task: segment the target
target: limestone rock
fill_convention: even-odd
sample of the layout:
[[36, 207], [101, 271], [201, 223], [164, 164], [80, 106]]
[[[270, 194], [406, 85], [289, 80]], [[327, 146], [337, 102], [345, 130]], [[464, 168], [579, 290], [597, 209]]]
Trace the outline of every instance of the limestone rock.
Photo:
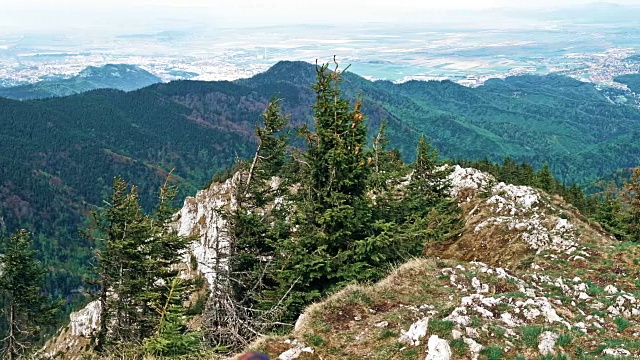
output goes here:
[[100, 319], [102, 308], [101, 303], [98, 299], [89, 303], [82, 309], [76, 312], [72, 312], [70, 315], [71, 336], [81, 336], [89, 338], [97, 331], [100, 326]]
[[402, 334], [399, 339], [399, 342], [404, 343], [411, 345], [416, 346], [420, 345], [420, 339], [426, 336], [428, 326], [429, 318], [425, 318], [411, 325], [408, 331], [402, 331]]
[[313, 349], [304, 345], [304, 344], [295, 340], [289, 343], [294, 344], [294, 347], [284, 352], [278, 356], [278, 360], [292, 360], [297, 359], [304, 353], [314, 353]]
[[478, 360], [480, 353], [483, 349], [484, 347], [480, 344], [475, 341], [475, 340], [468, 338], [464, 338], [463, 340], [467, 345], [471, 354], [471, 359], [474, 360]]
[[539, 340], [538, 349], [541, 355], [545, 356], [550, 355], [554, 355], [555, 353], [554, 347], [559, 336], [555, 333], [548, 331], [543, 333], [539, 336]]
[[616, 357], [626, 357], [631, 356], [631, 353], [627, 350], [622, 348], [619, 348], [615, 349], [605, 349], [602, 351], [602, 355]]
[[433, 335], [429, 338], [427, 346], [428, 348], [427, 355], [425, 360], [450, 360], [452, 355], [450, 347], [448, 343], [445, 339], [440, 339], [437, 335]]

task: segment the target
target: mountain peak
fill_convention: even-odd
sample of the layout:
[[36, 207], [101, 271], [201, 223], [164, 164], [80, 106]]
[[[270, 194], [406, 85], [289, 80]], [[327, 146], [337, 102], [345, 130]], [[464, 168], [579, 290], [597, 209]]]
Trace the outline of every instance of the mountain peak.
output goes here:
[[107, 64], [99, 67], [93, 66], [88, 66], [78, 74], [78, 77], [86, 78], [93, 77], [108, 77], [123, 78], [129, 76], [133, 74], [145, 76], [150, 77], [155, 77], [154, 75], [136, 66], [127, 64]]

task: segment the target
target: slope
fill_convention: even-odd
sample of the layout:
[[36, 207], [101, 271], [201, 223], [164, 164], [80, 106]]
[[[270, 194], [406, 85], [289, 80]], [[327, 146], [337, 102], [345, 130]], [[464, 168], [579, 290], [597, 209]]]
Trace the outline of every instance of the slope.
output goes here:
[[36, 242], [42, 251], [43, 261], [56, 272], [48, 283], [50, 291], [59, 296], [69, 296], [73, 290], [83, 286], [82, 275], [91, 263], [93, 245], [80, 235], [79, 230], [93, 208], [100, 205], [108, 193], [115, 176], [121, 176], [137, 185], [144, 204], [149, 207], [156, 195], [155, 191], [170, 171], [175, 168], [173, 180], [180, 185], [182, 196], [194, 192], [211, 179], [214, 173], [230, 165], [236, 156], [247, 156], [253, 144], [249, 138], [229, 131], [208, 127], [186, 119], [189, 109], [150, 92], [125, 93], [113, 90], [98, 90], [65, 98], [28, 102], [0, 99], [0, 167], [2, 174], [0, 189], [0, 217], [3, 230], [11, 232], [18, 228], [26, 228], [38, 235]]
[[505, 359], [540, 359], [630, 357], [640, 355], [640, 344], [637, 340], [640, 308], [636, 266], [640, 252], [636, 245], [618, 243], [594, 224], [590, 224], [570, 205], [533, 188], [496, 183], [492, 177], [475, 170], [458, 167], [452, 176], [454, 188], [466, 219], [466, 226], [461, 236], [451, 243], [428, 247], [426, 259], [414, 259], [399, 267], [381, 282], [373, 285], [353, 285], [306, 310], [289, 336], [263, 337], [250, 348], [280, 359], [425, 359]]
[[[556, 75], [540, 76], [522, 76], [491, 80], [481, 87], [474, 89], [464, 87], [449, 81], [437, 82], [412, 81], [400, 84], [383, 81], [371, 82], [351, 73], [346, 73], [342, 87], [345, 93], [354, 100], [359, 94], [369, 117], [369, 129], [376, 129], [381, 118], [388, 119], [391, 142], [406, 154], [413, 154], [417, 137], [423, 134], [448, 158], [476, 159], [487, 158], [495, 161], [507, 156], [539, 166], [547, 161], [556, 175], [566, 182], [586, 183], [611, 173], [617, 169], [635, 166], [640, 152], [639, 144], [631, 139], [640, 128], [640, 111], [636, 108], [611, 104], [591, 84]], [[293, 114], [293, 118], [301, 122], [310, 117], [311, 93], [306, 85], [313, 81], [314, 66], [301, 62], [280, 62], [263, 74], [237, 82], [266, 97], [275, 93], [284, 98], [284, 110]]]
[[[206, 184], [216, 171], [249, 154], [253, 147], [253, 129], [271, 96], [283, 97], [283, 112], [290, 114], [294, 125], [311, 123], [311, 106], [315, 100], [309, 86], [315, 79], [314, 65], [302, 62], [280, 62], [266, 72], [247, 79], [231, 82], [180, 81], [156, 84], [129, 93], [113, 90], [97, 90], [68, 97], [20, 102], [0, 98], [0, 167], [3, 177], [0, 186], [0, 228], [12, 231], [23, 226], [37, 233], [45, 262], [58, 273], [50, 282], [50, 289], [65, 297], [82, 284], [80, 278], [89, 262], [92, 247], [76, 231], [85, 220], [89, 210], [100, 205], [109, 192], [113, 176], [119, 175], [139, 186], [143, 204], [150, 205], [156, 187], [171, 168], [182, 189], [181, 198]], [[537, 77], [518, 77], [492, 81], [477, 89], [466, 88], [450, 82], [412, 82], [401, 84], [368, 81], [352, 73], [345, 73], [343, 91], [352, 99], [361, 96], [370, 131], [375, 131], [382, 119], [387, 119], [390, 140], [409, 158], [413, 155], [418, 137], [425, 133], [446, 157], [467, 159], [512, 157], [517, 161], [530, 161], [536, 166], [548, 161], [557, 176], [568, 182], [576, 181], [584, 183], [622, 168], [638, 165], [640, 145], [636, 140], [640, 129], [640, 111], [631, 107], [611, 105], [596, 92], [592, 85], [557, 76]]]
[[630, 90], [636, 93], [640, 93], [640, 74], [629, 74], [625, 75], [621, 75], [614, 78], [616, 82], [624, 84], [628, 86]]
[[22, 100], [67, 96], [92, 90], [106, 88], [110, 88], [128, 91], [135, 90], [152, 84], [161, 82], [160, 78], [136, 66], [124, 64], [109, 64], [99, 67], [89, 66], [77, 75], [68, 79], [54, 80], [46, 80], [31, 84], [10, 87], [0, 88], [0, 97]]

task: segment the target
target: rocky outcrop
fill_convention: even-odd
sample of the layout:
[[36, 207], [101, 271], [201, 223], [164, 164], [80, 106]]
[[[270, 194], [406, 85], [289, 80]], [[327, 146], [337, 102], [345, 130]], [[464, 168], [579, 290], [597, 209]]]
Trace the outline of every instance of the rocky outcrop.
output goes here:
[[70, 315], [70, 320], [71, 336], [80, 336], [88, 338], [94, 335], [99, 328], [100, 324], [100, 319], [102, 308], [100, 301], [96, 300], [91, 302], [82, 309], [76, 312], [72, 312]]
[[[602, 339], [631, 339], [640, 336], [640, 300], [634, 295], [637, 272], [635, 262], [640, 256], [640, 251], [630, 247], [619, 249], [617, 243], [559, 198], [529, 187], [499, 183], [491, 176], [474, 169], [467, 169], [456, 166], [450, 176], [452, 195], [458, 198], [466, 223], [461, 236], [448, 244], [429, 244], [426, 249], [429, 260], [414, 260], [394, 271], [387, 279], [373, 286], [349, 288], [322, 303], [313, 306], [299, 318], [292, 336], [286, 340], [263, 340], [265, 351], [275, 358], [289, 359], [313, 356], [325, 359], [340, 359], [385, 350], [387, 358], [403, 358], [403, 352], [414, 351], [429, 359], [465, 358], [478, 359], [483, 354], [505, 353], [505, 358], [540, 356], [559, 356], [581, 347], [597, 356], [640, 356], [635, 349], [626, 349], [623, 341], [603, 343]], [[229, 244], [223, 210], [235, 207], [235, 187], [239, 179], [237, 175], [222, 183], [215, 184], [186, 200], [176, 219], [175, 227], [180, 235], [195, 236], [185, 260], [192, 272], [203, 274], [215, 297], [218, 271], [226, 271]], [[74, 314], [67, 336], [66, 348], [77, 338], [86, 338], [97, 327], [96, 304]]]
[[[635, 343], [640, 335], [640, 300], [636, 296], [638, 247], [620, 244], [578, 213], [576, 209], [559, 198], [530, 187], [499, 183], [491, 176], [476, 170], [455, 167], [450, 177], [452, 184], [451, 194], [458, 198], [466, 223], [460, 237], [448, 243], [427, 245], [429, 259], [412, 261], [397, 269], [386, 279], [370, 287], [355, 287], [341, 292], [306, 311], [292, 335], [293, 339], [322, 339], [313, 349], [323, 359], [358, 358], [363, 355], [384, 358], [415, 358], [416, 352], [430, 359], [464, 358], [477, 359], [483, 355], [489, 358], [579, 357], [578, 353], [593, 356], [640, 357], [636, 346], [625, 347], [627, 343]], [[358, 313], [358, 320], [335, 316], [336, 312]], [[277, 355], [282, 346], [276, 339], [262, 342], [272, 344]]]
[[206, 278], [212, 289], [217, 282], [217, 273], [226, 270], [228, 266], [227, 257], [229, 250], [229, 243], [224, 216], [225, 211], [231, 210], [237, 206], [236, 196], [235, 192], [241, 175], [237, 172], [233, 177], [222, 183], [214, 183], [208, 188], [197, 192], [196, 196], [186, 198], [183, 206], [176, 216], [175, 228], [180, 236], [194, 236], [196, 240], [191, 244], [185, 259], [186, 264], [197, 264], [195, 270]]

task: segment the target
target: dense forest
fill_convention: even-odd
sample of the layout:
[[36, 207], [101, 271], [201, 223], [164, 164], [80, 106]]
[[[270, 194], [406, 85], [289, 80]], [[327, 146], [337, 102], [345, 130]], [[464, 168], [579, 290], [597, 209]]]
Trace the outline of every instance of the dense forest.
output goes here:
[[[316, 130], [314, 107], [318, 94], [308, 86], [316, 81], [315, 66], [300, 62], [280, 62], [266, 72], [247, 79], [230, 82], [180, 81], [155, 85], [129, 93], [113, 90], [98, 90], [62, 98], [26, 101], [0, 99], [0, 230], [6, 237], [23, 227], [33, 233], [33, 240], [43, 264], [54, 271], [45, 274], [45, 288], [47, 292], [66, 301], [82, 300], [96, 243], [81, 233], [91, 221], [90, 212], [103, 206], [110, 193], [114, 176], [121, 176], [136, 185], [141, 207], [147, 211], [153, 207], [157, 189], [173, 168], [172, 182], [180, 188], [175, 204], [210, 182], [215, 173], [231, 166], [237, 159], [250, 158], [259, 143], [253, 132], [272, 96], [277, 95], [282, 113], [290, 115], [289, 129], [307, 124], [310, 132]], [[630, 106], [612, 104], [600, 95], [592, 85], [560, 76], [523, 76], [491, 81], [474, 90], [449, 82], [409, 82], [401, 85], [383, 81], [371, 82], [347, 71], [342, 75], [341, 94], [348, 101], [361, 103], [369, 147], [384, 122], [388, 140], [407, 163], [414, 161], [421, 134], [446, 158], [495, 161], [508, 157], [517, 163], [526, 162], [536, 172], [544, 169], [559, 179], [557, 184], [586, 184], [622, 169], [637, 166], [640, 144], [636, 141], [640, 128], [640, 111]], [[291, 139], [291, 145], [309, 149], [308, 138]]]
[[[225, 209], [229, 242], [228, 260], [215, 269], [217, 282], [202, 311], [202, 337], [190, 332], [185, 325], [189, 310], [183, 306], [189, 284], [181, 280], [181, 269], [171, 266], [181, 261], [190, 238], [177, 235], [170, 222], [175, 211], [171, 206], [177, 191], [168, 178], [161, 187], [152, 210], [144, 210], [138, 188], [116, 178], [109, 198], [102, 210], [94, 212], [94, 224], [87, 235], [97, 246], [95, 279], [89, 283], [96, 288], [102, 322], [92, 344], [98, 352], [128, 351], [134, 354], [169, 356], [198, 353], [203, 336], [210, 348], [228, 351], [244, 346], [259, 333], [277, 330], [294, 321], [304, 306], [354, 281], [377, 281], [394, 265], [421, 254], [426, 243], [446, 240], [456, 235], [462, 223], [457, 203], [448, 193], [448, 168], [442, 167], [437, 151], [421, 138], [417, 147], [414, 163], [404, 165], [397, 149], [392, 149], [386, 135], [386, 122], [382, 123], [370, 148], [361, 102], [352, 104], [341, 96], [338, 86], [342, 73], [325, 65], [317, 68], [316, 102], [313, 106], [314, 127], [300, 126], [296, 131], [306, 145], [303, 150], [290, 146], [289, 118], [282, 115], [278, 99], [270, 101], [257, 130], [257, 147], [249, 161], [239, 160], [235, 165], [234, 205]], [[36, 326], [38, 319], [27, 314], [45, 306], [31, 301], [14, 310], [18, 292], [11, 285], [36, 289], [42, 285], [42, 270], [34, 259], [33, 250], [15, 249], [10, 246], [19, 238], [27, 245], [28, 233], [21, 231], [13, 237], [2, 241], [5, 258], [15, 257], [34, 268], [34, 277], [0, 276], [0, 287], [5, 313], [23, 314], [21, 325], [14, 324], [13, 315], [0, 325], [0, 330], [11, 335], [2, 341], [4, 357], [14, 359], [28, 352], [29, 347], [15, 347], [8, 339], [24, 343], [38, 332], [11, 334], [20, 326]], [[42, 300], [42, 294], [37, 291], [30, 296]], [[271, 186], [275, 178], [279, 185]]]
[[625, 84], [629, 87], [630, 90], [636, 93], [640, 93], [640, 74], [626, 74], [628, 75], [623, 75], [615, 77], [615, 81], [620, 83]]

